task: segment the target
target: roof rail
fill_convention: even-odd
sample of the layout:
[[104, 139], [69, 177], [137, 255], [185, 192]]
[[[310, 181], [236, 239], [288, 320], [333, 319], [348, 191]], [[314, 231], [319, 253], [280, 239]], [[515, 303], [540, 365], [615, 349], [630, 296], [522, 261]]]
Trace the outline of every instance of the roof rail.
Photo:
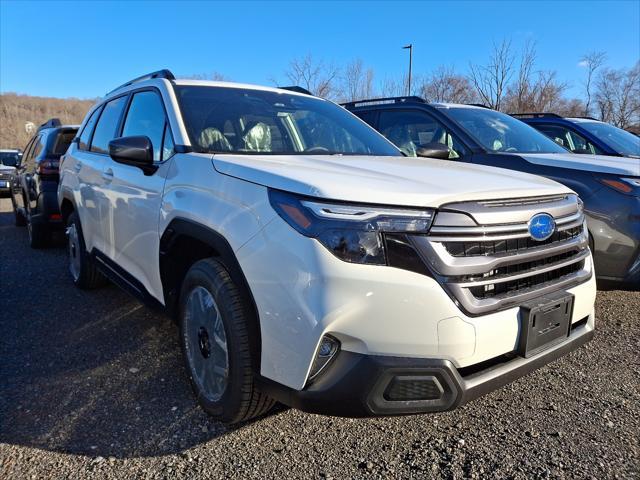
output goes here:
[[127, 86], [147, 80], [158, 78], [163, 78], [171, 81], [175, 80], [175, 77], [171, 71], [167, 69], [163, 69], [143, 75], [127, 82], [123, 84], [108, 92], [107, 95]]
[[601, 121], [593, 117], [589, 116], [569, 116], [569, 118], [586, 119], [588, 120]]
[[291, 91], [298, 93], [306, 94], [307, 95], [314, 96], [310, 91], [300, 86], [294, 86], [287, 86], [277, 87], [280, 89]]
[[409, 102], [428, 103], [422, 97], [414, 96], [401, 96], [397, 97], [386, 97], [370, 99], [347, 102], [340, 104], [347, 108], [354, 108], [358, 106], [369, 105], [381, 104], [388, 103], [404, 103]]
[[465, 105], [469, 106], [473, 106], [488, 109], [492, 109], [491, 107], [484, 104], [478, 103], [468, 103]]
[[563, 117], [557, 114], [548, 112], [526, 112], [522, 113], [511, 113], [510, 115], [517, 118], [518, 117], [542, 118], [563, 118]]
[[52, 118], [47, 121], [39, 126], [38, 131], [48, 128], [56, 128], [61, 126], [62, 124], [59, 118]]

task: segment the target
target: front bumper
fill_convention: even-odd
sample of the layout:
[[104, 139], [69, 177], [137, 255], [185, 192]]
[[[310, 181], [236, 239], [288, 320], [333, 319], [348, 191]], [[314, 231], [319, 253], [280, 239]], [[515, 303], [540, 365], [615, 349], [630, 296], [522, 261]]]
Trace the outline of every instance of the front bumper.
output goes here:
[[[532, 357], [504, 356], [485, 363], [480, 369], [457, 369], [450, 360], [442, 359], [427, 359], [368, 355], [344, 351], [340, 352], [324, 373], [313, 383], [303, 390], [294, 390], [263, 378], [263, 390], [282, 403], [307, 412], [337, 416], [356, 417], [425, 413], [451, 410], [505, 385], [563, 356], [590, 341], [593, 336], [593, 322], [587, 317], [573, 325], [569, 337], [564, 341]], [[428, 399], [414, 400], [404, 400], [396, 396], [389, 398], [390, 389], [399, 379], [411, 382]]]
[[[393, 267], [351, 264], [338, 259], [317, 241], [302, 236], [277, 216], [260, 232], [237, 251], [237, 258], [246, 277], [259, 313], [261, 340], [260, 375], [298, 392], [307, 389], [310, 369], [321, 338], [328, 334], [340, 341], [342, 351], [373, 357], [397, 357], [419, 359], [444, 359], [460, 370], [517, 351], [520, 331], [520, 308], [516, 306], [477, 316], [469, 316], [458, 307], [437, 281], [429, 276]], [[588, 328], [593, 328], [593, 307], [596, 293], [595, 279], [592, 275], [589, 280], [566, 290], [575, 297], [571, 323], [576, 324], [587, 316], [590, 320]], [[591, 271], [591, 259], [587, 258], [587, 268]]]

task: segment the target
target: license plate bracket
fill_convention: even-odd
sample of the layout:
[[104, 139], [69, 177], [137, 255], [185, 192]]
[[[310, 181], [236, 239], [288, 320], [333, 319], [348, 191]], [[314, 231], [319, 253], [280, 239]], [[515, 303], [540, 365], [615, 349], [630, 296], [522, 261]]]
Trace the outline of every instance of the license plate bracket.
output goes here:
[[569, 336], [574, 300], [574, 295], [563, 291], [539, 297], [523, 304], [520, 309], [520, 334], [517, 353], [526, 358], [533, 356], [561, 342]]

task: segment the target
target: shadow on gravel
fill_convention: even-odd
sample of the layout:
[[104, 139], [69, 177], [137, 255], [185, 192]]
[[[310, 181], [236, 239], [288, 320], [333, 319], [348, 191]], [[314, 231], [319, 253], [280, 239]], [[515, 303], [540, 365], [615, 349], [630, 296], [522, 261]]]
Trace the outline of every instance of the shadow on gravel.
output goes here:
[[27, 244], [26, 231], [12, 226], [12, 214], [0, 213], [0, 398], [0, 443], [16, 444], [69, 453], [108, 457], [152, 456], [179, 452], [228, 432], [226, 427], [209, 419], [196, 404], [186, 377], [177, 340], [177, 326], [169, 319], [147, 309], [114, 286], [109, 286], [93, 291], [80, 291], [71, 284], [66, 268], [66, 251], [62, 247], [31, 251]]

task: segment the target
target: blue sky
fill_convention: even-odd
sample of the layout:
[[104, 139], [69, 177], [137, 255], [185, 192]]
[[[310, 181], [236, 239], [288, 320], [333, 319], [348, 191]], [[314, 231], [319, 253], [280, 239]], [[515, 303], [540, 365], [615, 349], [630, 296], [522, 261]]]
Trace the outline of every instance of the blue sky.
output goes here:
[[10, 91], [43, 96], [93, 98], [138, 75], [165, 67], [180, 75], [220, 72], [236, 81], [271, 85], [270, 78], [281, 78], [291, 58], [311, 53], [314, 57], [341, 65], [356, 57], [375, 70], [377, 80], [398, 77], [406, 71], [407, 51], [400, 48], [407, 43], [414, 43], [414, 73], [426, 73], [443, 63], [466, 73], [469, 62], [485, 62], [493, 41], [511, 37], [514, 47], [520, 47], [528, 38], [538, 43], [538, 68], [558, 70], [559, 78], [573, 85], [569, 93], [579, 95], [584, 70], [577, 64], [584, 53], [594, 50], [607, 51], [609, 67], [630, 67], [640, 58], [640, 0], [599, 2], [593, 1], [403, 2], [235, 2], [231, 3], [152, 1], [131, 2], [37, 2], [0, 0], [0, 92]]

